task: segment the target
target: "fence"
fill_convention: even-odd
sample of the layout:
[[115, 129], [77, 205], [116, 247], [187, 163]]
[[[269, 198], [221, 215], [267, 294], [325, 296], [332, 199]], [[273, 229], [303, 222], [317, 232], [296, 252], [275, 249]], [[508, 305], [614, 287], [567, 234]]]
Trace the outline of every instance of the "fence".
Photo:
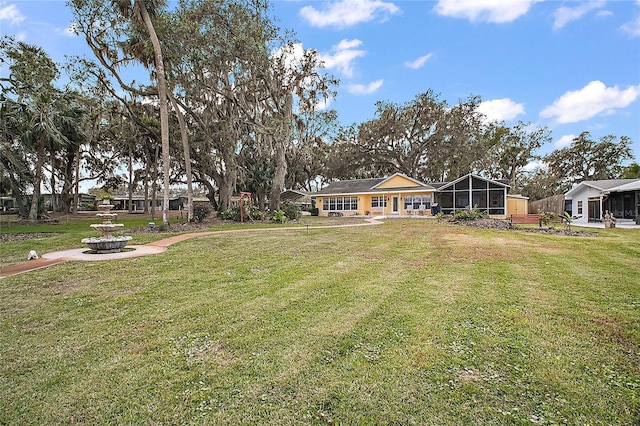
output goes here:
[[563, 194], [553, 196], [549, 197], [539, 200], [535, 201], [530, 201], [529, 206], [529, 211], [532, 213], [545, 212], [549, 212], [558, 214], [562, 215], [565, 209], [565, 199]]

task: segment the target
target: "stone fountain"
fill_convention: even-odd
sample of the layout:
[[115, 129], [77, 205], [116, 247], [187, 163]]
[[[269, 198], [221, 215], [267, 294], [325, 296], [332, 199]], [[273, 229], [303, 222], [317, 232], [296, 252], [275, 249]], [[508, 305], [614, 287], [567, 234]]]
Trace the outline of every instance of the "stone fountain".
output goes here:
[[111, 210], [114, 206], [106, 199], [97, 206], [100, 211], [96, 216], [102, 219], [103, 223], [99, 224], [91, 224], [90, 226], [102, 233], [102, 237], [95, 238], [95, 237], [82, 239], [81, 242], [85, 244], [94, 251], [99, 254], [120, 252], [132, 238], [131, 236], [112, 236], [112, 232], [119, 228], [124, 227], [124, 224], [111, 222], [117, 217], [117, 213], [112, 213]]

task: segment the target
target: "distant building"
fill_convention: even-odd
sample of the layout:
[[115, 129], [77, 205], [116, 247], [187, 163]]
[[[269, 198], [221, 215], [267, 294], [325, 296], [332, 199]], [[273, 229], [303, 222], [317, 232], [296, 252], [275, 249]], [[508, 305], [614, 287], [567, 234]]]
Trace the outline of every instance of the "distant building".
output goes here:
[[[188, 196], [174, 196], [169, 199], [169, 210], [184, 210], [188, 209]], [[115, 210], [129, 210], [129, 195], [116, 195], [111, 200]], [[134, 194], [131, 198], [131, 211], [141, 213], [144, 211], [145, 203], [145, 196], [143, 195]], [[155, 207], [156, 211], [163, 211], [163, 194], [156, 194]], [[209, 199], [205, 197], [198, 197], [194, 196], [193, 199], [194, 205], [201, 204], [209, 204]], [[148, 211], [151, 211], [153, 207], [152, 197], [149, 195], [147, 202]]]
[[580, 183], [565, 194], [567, 208], [570, 204], [572, 214], [581, 217], [573, 222], [577, 223], [601, 222], [606, 210], [617, 219], [623, 219], [634, 220], [640, 224], [640, 179], [614, 179], [610, 180], [584, 181]]

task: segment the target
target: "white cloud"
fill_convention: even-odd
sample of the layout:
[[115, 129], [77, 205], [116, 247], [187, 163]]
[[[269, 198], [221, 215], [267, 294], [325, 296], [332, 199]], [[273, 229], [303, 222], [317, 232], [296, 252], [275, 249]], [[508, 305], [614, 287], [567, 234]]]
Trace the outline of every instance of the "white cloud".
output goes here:
[[352, 94], [359, 95], [365, 95], [373, 93], [379, 89], [383, 85], [384, 81], [382, 80], [377, 80], [366, 85], [358, 84], [352, 84], [347, 87], [347, 91]]
[[20, 23], [25, 20], [25, 16], [22, 15], [19, 10], [15, 4], [11, 4], [5, 7], [4, 2], [0, 4], [0, 21], [8, 21], [12, 25], [16, 25]]
[[319, 27], [333, 26], [338, 27], [347, 27], [373, 20], [380, 16], [383, 21], [387, 19], [389, 15], [397, 14], [401, 11], [395, 4], [379, 0], [338, 0], [327, 4], [321, 12], [312, 6], [305, 6], [299, 12], [302, 17], [308, 21], [311, 25]]
[[272, 57], [275, 58], [281, 59], [284, 65], [288, 69], [295, 68], [301, 61], [304, 56], [304, 51], [302, 43], [293, 43], [286, 45], [280, 47], [272, 53]]
[[557, 148], [563, 148], [569, 146], [577, 136], [572, 134], [567, 134], [569, 135], [563, 135], [561, 138], [554, 142], [554, 146]]
[[516, 117], [525, 113], [524, 104], [515, 102], [507, 97], [502, 99], [498, 99], [481, 102], [477, 110], [486, 116], [488, 121], [504, 121], [513, 119]]
[[325, 68], [330, 69], [336, 69], [347, 77], [352, 77], [354, 72], [353, 61], [357, 58], [365, 55], [367, 51], [355, 49], [362, 44], [362, 41], [356, 39], [352, 40], [344, 39], [332, 47], [330, 54], [319, 54], [319, 60], [324, 63]]
[[544, 0], [519, 0], [515, 1], [495, 0], [439, 0], [433, 10], [440, 15], [468, 19], [473, 22], [479, 21], [483, 22], [500, 23], [511, 22], [526, 14], [534, 4]]
[[414, 69], [418, 69], [424, 66], [424, 64], [434, 55], [431, 53], [428, 54], [420, 57], [413, 61], [406, 61], [404, 65], [409, 68]]
[[553, 104], [545, 108], [541, 111], [540, 116], [544, 117], [553, 118], [559, 123], [571, 123], [589, 119], [603, 112], [611, 113], [616, 109], [625, 108], [636, 100], [640, 95], [640, 85], [636, 86], [631, 86], [625, 90], [618, 89], [618, 86], [606, 87], [604, 83], [596, 80], [589, 83], [582, 89], [575, 91], [569, 91], [556, 100]]
[[560, 29], [570, 22], [579, 19], [589, 12], [593, 10], [602, 8], [605, 5], [606, 1], [602, 0], [595, 1], [591, 0], [575, 7], [569, 7], [563, 6], [558, 8], [554, 13], [554, 23], [553, 28], [556, 30]]
[[528, 163], [523, 169], [527, 172], [533, 172], [537, 169], [546, 169], [547, 165], [547, 164], [538, 160], [536, 160]]
[[66, 28], [61, 31], [62, 34], [69, 37], [73, 37], [77, 36], [76, 32], [76, 28], [77, 24], [74, 22], [75, 23], [71, 23], [69, 27]]
[[22, 32], [17, 33], [14, 37], [16, 41], [25, 41], [27, 37], [26, 31], [25, 33], [24, 31]]
[[317, 101], [315, 105], [315, 110], [317, 111], [327, 110], [333, 101], [333, 99], [331, 98], [322, 98]]
[[640, 37], [640, 15], [637, 15], [634, 20], [627, 22], [620, 27], [622, 31], [628, 34], [632, 37]]

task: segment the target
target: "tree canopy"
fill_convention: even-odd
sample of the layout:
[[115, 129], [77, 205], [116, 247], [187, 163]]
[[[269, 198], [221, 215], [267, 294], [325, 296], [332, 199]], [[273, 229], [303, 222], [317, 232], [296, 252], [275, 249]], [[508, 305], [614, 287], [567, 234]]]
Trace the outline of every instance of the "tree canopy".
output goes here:
[[[514, 126], [489, 121], [478, 111], [482, 99], [472, 94], [452, 105], [431, 89], [403, 103], [378, 100], [374, 117], [361, 123], [341, 127], [336, 111], [319, 108], [322, 103], [336, 95], [339, 81], [324, 71], [318, 51], [302, 49], [291, 33], [278, 27], [269, 12], [269, 2], [260, 0], [183, 0], [169, 8], [163, 1], [121, 0], [106, 2], [95, 0], [69, 0], [76, 18], [76, 31], [84, 36], [94, 58], [73, 58], [63, 66], [54, 63], [41, 48], [3, 37], [0, 52], [10, 71], [8, 76], [0, 79], [1, 147], [0, 155], [1, 189], [21, 199], [30, 195], [29, 217], [35, 220], [41, 188], [48, 186], [52, 193], [60, 195], [61, 205], [53, 207], [68, 211], [77, 205], [75, 198], [81, 181], [94, 178], [107, 189], [129, 192], [143, 191], [147, 199], [162, 190], [166, 210], [170, 189], [186, 184], [191, 201], [194, 184], [205, 192], [216, 209], [227, 209], [235, 193], [246, 189], [254, 193], [254, 202], [264, 208], [278, 209], [280, 193], [285, 189], [317, 190], [335, 179], [378, 177], [399, 172], [428, 183], [451, 180], [470, 172], [496, 179], [508, 179], [513, 190], [535, 199], [563, 192], [581, 180], [639, 176], [628, 136], [605, 136], [596, 141], [585, 131], [567, 147], [540, 154], [552, 139], [550, 129], [519, 121]], [[141, 82], [127, 81], [125, 72], [132, 67], [146, 68], [149, 79]], [[62, 69], [70, 74], [73, 85], [61, 86], [56, 81]], [[534, 161], [540, 167], [529, 170]]]

